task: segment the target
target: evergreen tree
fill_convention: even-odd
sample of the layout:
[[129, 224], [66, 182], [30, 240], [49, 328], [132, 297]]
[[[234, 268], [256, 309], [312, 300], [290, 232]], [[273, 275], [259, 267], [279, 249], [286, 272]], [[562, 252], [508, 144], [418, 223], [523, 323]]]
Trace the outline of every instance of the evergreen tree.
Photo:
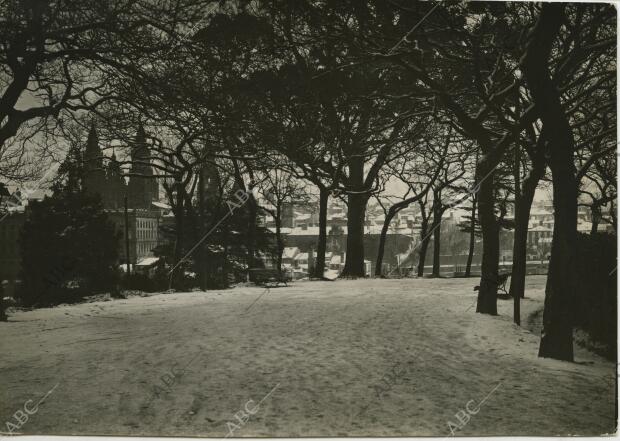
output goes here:
[[53, 195], [45, 197], [43, 201], [31, 203], [20, 237], [22, 256], [22, 271], [21, 278], [24, 282], [17, 296], [25, 306], [49, 305], [76, 300], [86, 294], [107, 290], [113, 287], [117, 278], [116, 262], [119, 236], [103, 209], [102, 203], [98, 195], [90, 195], [85, 192], [82, 185], [83, 169], [79, 149], [72, 148], [59, 170], [59, 175], [53, 185]]

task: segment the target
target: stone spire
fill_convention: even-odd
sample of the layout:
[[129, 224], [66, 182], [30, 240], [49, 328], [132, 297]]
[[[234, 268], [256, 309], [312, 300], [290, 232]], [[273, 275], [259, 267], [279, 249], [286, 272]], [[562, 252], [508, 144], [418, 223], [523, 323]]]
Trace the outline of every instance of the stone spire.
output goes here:
[[99, 147], [99, 141], [98, 136], [94, 122], [93, 122], [89, 131], [86, 145], [86, 149], [84, 155], [84, 159], [87, 171], [102, 170], [103, 161], [102, 160], [103, 157], [101, 149]]
[[103, 155], [99, 145], [99, 141], [94, 122], [93, 121], [88, 135], [85, 152], [83, 156], [84, 170], [85, 175], [83, 183], [86, 191], [91, 194], [99, 194], [103, 201], [105, 200], [106, 186], [106, 176], [103, 167]]
[[136, 208], [151, 208], [151, 202], [159, 200], [159, 188], [156, 179], [151, 176], [155, 176], [150, 162], [151, 156], [144, 127], [140, 124], [137, 131], [135, 139], [132, 146], [131, 153], [132, 166], [128, 189], [131, 205]]
[[151, 168], [148, 164], [150, 161], [150, 154], [143, 125], [140, 122], [131, 151], [132, 167], [132, 173], [138, 173], [144, 176], [149, 176], [153, 174]]

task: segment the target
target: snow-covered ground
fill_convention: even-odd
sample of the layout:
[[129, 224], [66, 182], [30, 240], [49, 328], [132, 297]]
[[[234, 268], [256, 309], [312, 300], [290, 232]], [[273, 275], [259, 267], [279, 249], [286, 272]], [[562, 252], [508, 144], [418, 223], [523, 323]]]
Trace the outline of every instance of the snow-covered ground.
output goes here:
[[[436, 435], [505, 435], [601, 434], [615, 431], [614, 364], [577, 347], [575, 364], [537, 358], [539, 336], [512, 324], [511, 301], [499, 301], [500, 317], [475, 314], [475, 279], [421, 279], [369, 280], [324, 282], [296, 282], [287, 288], [244, 287], [221, 291], [166, 294], [13, 313], [8, 323], [0, 323], [0, 421], [3, 432], [27, 400], [30, 411], [40, 398], [50, 393], [17, 432], [29, 434], [103, 434], [205, 436], [325, 436]], [[544, 276], [528, 277], [528, 299], [523, 300], [524, 317], [542, 306]]]

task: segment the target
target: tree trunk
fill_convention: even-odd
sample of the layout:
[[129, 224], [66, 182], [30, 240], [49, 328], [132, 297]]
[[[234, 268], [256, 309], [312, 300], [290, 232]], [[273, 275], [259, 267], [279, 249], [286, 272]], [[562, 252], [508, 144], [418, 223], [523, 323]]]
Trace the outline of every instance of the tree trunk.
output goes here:
[[562, 107], [559, 94], [548, 70], [549, 58], [552, 46], [560, 30], [564, 17], [564, 3], [544, 3], [538, 21], [531, 33], [529, 43], [522, 61], [523, 72], [543, 124], [549, 145], [548, 164], [552, 172], [554, 213], [554, 228], [546, 289], [541, 342], [538, 356], [573, 361], [573, 330], [571, 312], [574, 296], [574, 265], [576, 256], [575, 249], [577, 226], [577, 182], [573, 157], [574, 153], [574, 140], [570, 126]]
[[609, 214], [610, 212], [611, 221], [614, 231], [617, 235], [617, 217], [615, 211], [615, 204], [614, 200], [611, 200], [610, 203], [610, 209]]
[[426, 255], [430, 238], [427, 233], [428, 229], [428, 218], [423, 215], [420, 232], [421, 240], [418, 265], [417, 272], [417, 277], [423, 277]]
[[592, 224], [590, 234], [596, 234], [598, 230], [598, 226], [600, 222], [601, 214], [601, 210], [599, 206], [598, 206], [595, 201], [591, 207], [591, 222]]
[[4, 301], [4, 296], [3, 287], [0, 280], [0, 321], [7, 321], [8, 317], [6, 313], [6, 307]]
[[440, 277], [440, 263], [441, 241], [441, 224], [434, 224], [433, 239], [433, 260], [432, 277]]
[[249, 197], [246, 203], [249, 217], [248, 222], [246, 239], [247, 261], [248, 268], [257, 268], [257, 263], [255, 246], [256, 236], [256, 222], [258, 206], [253, 196], [249, 190]]
[[[433, 224], [432, 228], [433, 234], [433, 260], [432, 277], [440, 277], [440, 263], [441, 241], [441, 215], [442, 217], [441, 209], [435, 208], [433, 215]], [[434, 203], [437, 206], [439, 202], [438, 201]]]
[[[435, 175], [424, 190], [413, 196], [391, 206], [387, 214], [382, 228], [377, 259], [377, 267], [375, 273], [376, 276], [382, 276], [382, 266], [386, 239], [390, 223], [399, 212], [414, 202], [419, 202], [423, 218], [423, 226], [422, 238], [426, 237], [427, 220], [424, 211], [424, 202], [422, 202], [422, 198], [426, 195], [431, 185], [435, 180], [441, 168], [438, 168]], [[400, 261], [399, 264], [399, 274], [400, 276]]]
[[[515, 200], [514, 204], [515, 214], [515, 233], [513, 239], [513, 262], [512, 267], [514, 267], [515, 256], [519, 250], [518, 251], [516, 227], [517, 218], [522, 213], [522, 202], [521, 197], [522, 191], [521, 187], [520, 154], [519, 131], [515, 129], [515, 146], [514, 169], [514, 179], [515, 183], [514, 194]], [[521, 291], [516, 293], [512, 291], [513, 280], [514, 272], [511, 271], [511, 284], [509, 292], [513, 295], [513, 322], [519, 326], [521, 325], [521, 309], [520, 300], [524, 292], [524, 280], [526, 267], [523, 267], [523, 282]]]
[[471, 273], [471, 268], [474, 254], [475, 246], [475, 236], [476, 220], [476, 216], [477, 196], [474, 194], [472, 198], [471, 220], [470, 224], [471, 232], [470, 230], [469, 244], [468, 255], [465, 272], [465, 277], [470, 277]]
[[533, 198], [533, 191], [531, 196], [527, 195], [525, 189], [522, 195], [515, 211], [515, 227], [513, 249], [513, 258], [511, 274], [510, 294], [516, 298], [524, 298], [524, 288], [526, 272], [527, 258], [527, 239], [529, 219], [529, 215]]
[[354, 156], [349, 159], [350, 177], [353, 192], [348, 195], [348, 208], [346, 254], [346, 262], [341, 276], [348, 277], [365, 277], [364, 258], [364, 227], [366, 207], [369, 198], [368, 194], [363, 193], [364, 187], [364, 162], [362, 156]]
[[276, 230], [277, 254], [277, 270], [280, 274], [282, 270], [282, 259], [284, 247], [284, 242], [282, 238], [281, 227], [281, 207], [279, 203], [276, 208], [275, 224]]
[[375, 276], [379, 277], [383, 277], [382, 270], [382, 266], [386, 240], [389, 227], [392, 220], [398, 211], [393, 209], [391, 207], [387, 214], [383, 224], [378, 247], [378, 251], [376, 263]]
[[319, 186], [319, 233], [317, 247], [317, 256], [315, 266], [314, 277], [320, 279], [324, 278], [325, 266], [325, 260], [327, 236], [327, 212], [329, 195], [329, 191], [323, 186]]
[[[545, 296], [545, 305], [543, 319], [543, 329], [539, 356], [573, 361], [573, 330], [571, 312], [571, 307], [574, 301], [574, 271], [576, 255], [575, 250], [577, 223], [577, 187], [575, 177], [573, 160], [571, 151], [570, 162], [559, 154], [550, 160], [550, 166], [553, 178], [553, 189], [555, 218], [550, 261]], [[568, 150], [559, 145], [557, 150]]]
[[349, 194], [348, 199], [347, 239], [346, 242], [346, 260], [342, 275], [346, 277], [365, 277], [364, 264], [364, 245], [363, 241], [364, 235], [364, 226], [366, 206], [368, 199], [366, 195], [360, 194]]
[[[207, 291], [208, 285], [210, 268], [208, 256], [208, 250], [207, 243], [203, 242], [200, 246], [198, 254], [199, 261], [196, 263], [199, 269], [200, 281], [200, 287], [203, 291]], [[201, 230], [205, 228], [207, 224], [206, 217], [205, 196], [204, 185], [205, 187], [204, 176], [204, 170], [201, 170], [199, 175], [198, 190], [198, 223], [200, 227], [198, 230], [198, 237], [202, 234]]]
[[176, 209], [174, 210], [175, 222], [175, 238], [173, 270], [170, 278], [171, 284], [171, 288], [176, 289], [179, 285], [180, 280], [183, 278], [183, 266], [181, 263], [183, 256], [184, 227], [185, 209], [184, 203], [185, 199], [183, 192], [182, 185], [179, 183], [177, 186], [177, 200]]
[[533, 168], [527, 177], [523, 180], [523, 186], [515, 211], [515, 228], [513, 248], [513, 261], [511, 275], [510, 293], [513, 297], [520, 298], [524, 298], [524, 291], [527, 261], [527, 238], [530, 213], [533, 200], [538, 183], [544, 174], [546, 166], [542, 153], [539, 159], [535, 159], [537, 163], [533, 164]]
[[483, 240], [483, 244], [481, 268], [481, 281], [480, 281], [476, 312], [493, 315], [497, 315], [497, 286], [499, 262], [499, 226], [494, 211], [494, 172], [486, 167], [478, 167], [479, 174], [477, 180], [480, 187], [478, 198], [478, 211]]
[[229, 245], [229, 231], [227, 226], [224, 226], [223, 231], [223, 249], [222, 272], [222, 281], [223, 287], [228, 288], [229, 284], [229, 269], [228, 265]]

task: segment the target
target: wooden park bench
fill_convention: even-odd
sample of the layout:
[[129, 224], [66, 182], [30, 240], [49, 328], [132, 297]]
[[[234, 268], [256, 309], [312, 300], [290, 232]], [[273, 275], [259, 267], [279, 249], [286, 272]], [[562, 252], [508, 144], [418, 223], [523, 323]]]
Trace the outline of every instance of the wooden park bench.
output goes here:
[[285, 273], [281, 272], [276, 269], [266, 268], [250, 268], [249, 271], [249, 275], [250, 281], [255, 283], [255, 284], [268, 287], [269, 286], [278, 286], [282, 283], [286, 286], [288, 286], [289, 277]]
[[[506, 289], [506, 285], [508, 281], [511, 276], [510, 272], [506, 273], [504, 273], [498, 274], [498, 278], [495, 282], [499, 291], [501, 291], [505, 294], [501, 295], [502, 299], [505, 295], [506, 298], [509, 297], [509, 293]], [[473, 291], [477, 291], [481, 288], [479, 286], [475, 286]]]

